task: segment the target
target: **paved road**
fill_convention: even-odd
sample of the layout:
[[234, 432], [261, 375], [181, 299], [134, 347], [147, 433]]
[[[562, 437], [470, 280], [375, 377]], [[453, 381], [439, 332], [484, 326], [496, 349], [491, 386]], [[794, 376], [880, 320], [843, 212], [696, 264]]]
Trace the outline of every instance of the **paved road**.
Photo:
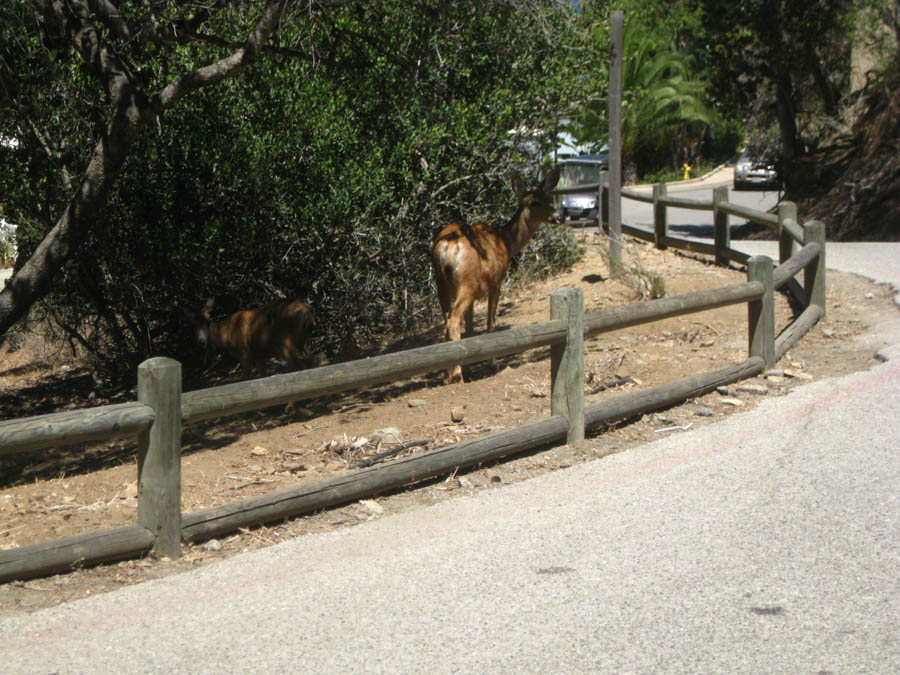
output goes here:
[[[755, 410], [609, 457], [522, 483], [330, 533], [307, 536], [175, 577], [166, 578], [54, 608], [0, 620], [0, 673], [427, 672], [881, 673], [898, 672], [900, 609], [900, 520], [897, 424], [900, 419], [900, 318], [878, 326], [862, 339], [886, 361], [867, 371], [803, 386], [784, 396], [765, 400]], [[830, 267], [856, 267], [900, 288], [900, 244], [828, 244]]]
[[[675, 208], [668, 208], [667, 215], [670, 233], [674, 236], [682, 236], [713, 239], [713, 215], [711, 211]], [[701, 178], [668, 184], [668, 192], [682, 198], [705, 200], [711, 199], [711, 188], [722, 186], [732, 187], [733, 183], [733, 167], [723, 166]], [[778, 203], [779, 192], [769, 190], [735, 191], [730, 189], [728, 199], [734, 203], [762, 211], [768, 211]], [[622, 199], [622, 222], [653, 230], [653, 205], [628, 199]], [[743, 224], [743, 219], [730, 217], [732, 227]], [[637, 186], [638, 191], [652, 192], [652, 186]]]

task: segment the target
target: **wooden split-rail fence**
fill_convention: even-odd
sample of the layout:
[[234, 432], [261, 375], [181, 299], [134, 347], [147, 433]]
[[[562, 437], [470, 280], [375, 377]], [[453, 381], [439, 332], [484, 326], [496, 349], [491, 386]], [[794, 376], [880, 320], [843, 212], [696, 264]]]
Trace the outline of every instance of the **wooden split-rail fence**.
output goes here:
[[[180, 363], [168, 358], [152, 358], [139, 365], [137, 401], [0, 422], [0, 456], [128, 435], [137, 437], [138, 503], [137, 524], [0, 551], [0, 582], [32, 577], [149, 553], [177, 558], [184, 542], [196, 542], [247, 527], [324, 509], [550, 444], [582, 441], [586, 430], [674, 404], [767, 370], [825, 313], [825, 231], [816, 220], [799, 226], [794, 205], [784, 202], [775, 216], [727, 202], [727, 188], [716, 189], [710, 202], [669, 197], [664, 186], [655, 186], [651, 195], [625, 188], [624, 197], [654, 203], [654, 231], [622, 226], [625, 233], [655, 242], [659, 248], [672, 247], [713, 255], [718, 263], [735, 261], [746, 265], [747, 282], [584, 314], [581, 291], [567, 286], [551, 293], [550, 318], [545, 322], [380, 356], [183, 393]], [[546, 419], [303, 485], [189, 513], [181, 513], [181, 434], [185, 424], [365, 387], [547, 346], [551, 347], [551, 415]], [[583, 339], [623, 328], [739, 303], [748, 306], [748, 357], [731, 365], [585, 406], [583, 379]], [[765, 256], [750, 257], [730, 247], [728, 220], [730, 214], [779, 228], [780, 265]], [[710, 244], [670, 237], [666, 225], [666, 207], [710, 209], [714, 212], [715, 240]], [[805, 309], [775, 336], [773, 293], [785, 286]], [[602, 182], [595, 186], [605, 203], [607, 192]], [[802, 271], [802, 283], [795, 278]]]

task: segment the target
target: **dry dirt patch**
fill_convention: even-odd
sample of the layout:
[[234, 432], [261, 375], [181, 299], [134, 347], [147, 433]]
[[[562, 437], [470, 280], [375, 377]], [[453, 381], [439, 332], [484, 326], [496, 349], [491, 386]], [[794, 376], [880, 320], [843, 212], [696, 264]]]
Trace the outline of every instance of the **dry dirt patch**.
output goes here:
[[[332, 476], [390, 446], [390, 437], [375, 443], [375, 431], [395, 427], [405, 441], [427, 441], [430, 448], [536, 420], [549, 414], [549, 350], [544, 349], [466, 368], [466, 384], [445, 386], [440, 373], [322, 400], [300, 402], [291, 409], [277, 408], [187, 428], [184, 433], [183, 508], [184, 513]], [[799, 382], [852, 372], [873, 364], [873, 354], [850, 339], [877, 322], [895, 316], [890, 290], [854, 276], [829, 271], [827, 317], [776, 367], [789, 373], [758, 380], [756, 390], [716, 393], [594, 433], [579, 447], [559, 446], [453, 475], [402, 491], [185, 548], [183, 559], [126, 561], [42, 579], [0, 585], [0, 614], [47, 606], [197, 566], [237, 552], [250, 550], [305, 533], [332, 529], [508, 483], [603, 456], [657, 438], [663, 433], [679, 433], [750, 407], [763, 395], [776, 395]], [[0, 458], [0, 550], [136, 522], [136, 472], [133, 443], [128, 439], [92, 446]], [[586, 341], [586, 389], [589, 403], [617, 395], [624, 389], [645, 388], [746, 358], [746, 306], [735, 306], [619, 331]], [[48, 356], [25, 349], [0, 355], [0, 419], [113, 401], [98, 395], [89, 373], [72, 367], [66, 374], [48, 364]], [[633, 287], [608, 277], [605, 240], [587, 235], [585, 259], [567, 272], [501, 298], [500, 329], [548, 319], [550, 291], [566, 284], [582, 288], [586, 312], [633, 302]], [[745, 281], [742, 269], [715, 267], [704, 259], [633, 242], [626, 249], [629, 260], [664, 278], [668, 296]], [[438, 326], [384, 348], [394, 349], [437, 341], [442, 329]], [[784, 295], [776, 298], [776, 326], [786, 326], [793, 310]], [[484, 330], [484, 306], [476, 306], [476, 331]], [[123, 392], [118, 400], [133, 400], [133, 393]], [[422, 445], [404, 452], [422, 452]]]

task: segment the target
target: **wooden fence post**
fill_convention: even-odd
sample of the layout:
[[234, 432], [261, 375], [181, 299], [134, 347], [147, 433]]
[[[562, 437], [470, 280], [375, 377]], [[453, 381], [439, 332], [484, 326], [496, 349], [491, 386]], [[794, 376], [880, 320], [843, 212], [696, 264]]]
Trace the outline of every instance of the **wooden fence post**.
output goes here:
[[806, 294], [807, 306], [814, 304], [822, 308], [822, 318], [826, 315], [826, 248], [825, 223], [818, 221], [811, 221], [804, 224], [803, 228], [804, 236], [804, 245], [817, 242], [820, 246], [819, 256], [804, 269], [804, 287]]
[[665, 183], [660, 182], [653, 185], [653, 203], [654, 225], [654, 236], [656, 249], [665, 250], [667, 247], [666, 239], [668, 234], [667, 211], [666, 205], [660, 203], [660, 199], [667, 195], [667, 187]]
[[567, 325], [567, 336], [566, 343], [551, 346], [551, 414], [565, 417], [568, 422], [567, 443], [574, 444], [584, 440], [584, 374], [583, 321], [583, 295], [581, 290], [573, 287], [563, 287], [551, 293], [551, 320], [564, 320]]
[[748, 281], [761, 281], [766, 289], [761, 299], [748, 302], [749, 344], [749, 355], [762, 357], [767, 368], [773, 366], [775, 362], [774, 323], [773, 262], [768, 256], [753, 256], [747, 260], [747, 273]]
[[796, 222], [797, 214], [797, 207], [795, 203], [788, 201], [778, 204], [778, 226], [779, 248], [779, 262], [782, 263], [789, 259], [792, 255], [794, 250], [794, 240], [790, 233], [782, 225], [787, 219]]
[[609, 176], [607, 171], [600, 172], [599, 182], [598, 205], [599, 209], [598, 214], [598, 231], [609, 231]]
[[728, 201], [729, 194], [729, 190], [727, 186], [714, 187], [713, 194], [714, 234], [715, 256], [715, 265], [728, 265], [728, 258], [723, 254], [723, 250], [730, 247], [730, 239], [729, 214], [720, 208], [721, 204]]
[[159, 556], [179, 557], [181, 553], [181, 444], [182, 422], [181, 399], [181, 364], [173, 359], [158, 357], [145, 360], [138, 368], [138, 400], [155, 410], [155, 420], [149, 429], [138, 434], [138, 523], [153, 534], [155, 539], [151, 550]]

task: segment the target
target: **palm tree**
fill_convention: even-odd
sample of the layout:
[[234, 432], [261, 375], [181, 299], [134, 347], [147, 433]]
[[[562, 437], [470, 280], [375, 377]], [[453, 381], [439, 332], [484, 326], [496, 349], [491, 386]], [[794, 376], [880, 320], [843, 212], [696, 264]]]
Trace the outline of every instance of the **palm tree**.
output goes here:
[[[693, 148], [709, 126], [716, 122], [715, 113], [705, 104], [705, 84], [692, 75], [690, 59], [672, 48], [666, 48], [651, 35], [626, 28], [623, 43], [624, 60], [623, 67], [622, 140], [623, 178], [630, 183], [646, 170], [683, 159], [692, 159]], [[598, 145], [608, 140], [608, 110], [606, 98], [589, 101], [575, 121], [567, 124], [567, 129], [580, 143]]]

